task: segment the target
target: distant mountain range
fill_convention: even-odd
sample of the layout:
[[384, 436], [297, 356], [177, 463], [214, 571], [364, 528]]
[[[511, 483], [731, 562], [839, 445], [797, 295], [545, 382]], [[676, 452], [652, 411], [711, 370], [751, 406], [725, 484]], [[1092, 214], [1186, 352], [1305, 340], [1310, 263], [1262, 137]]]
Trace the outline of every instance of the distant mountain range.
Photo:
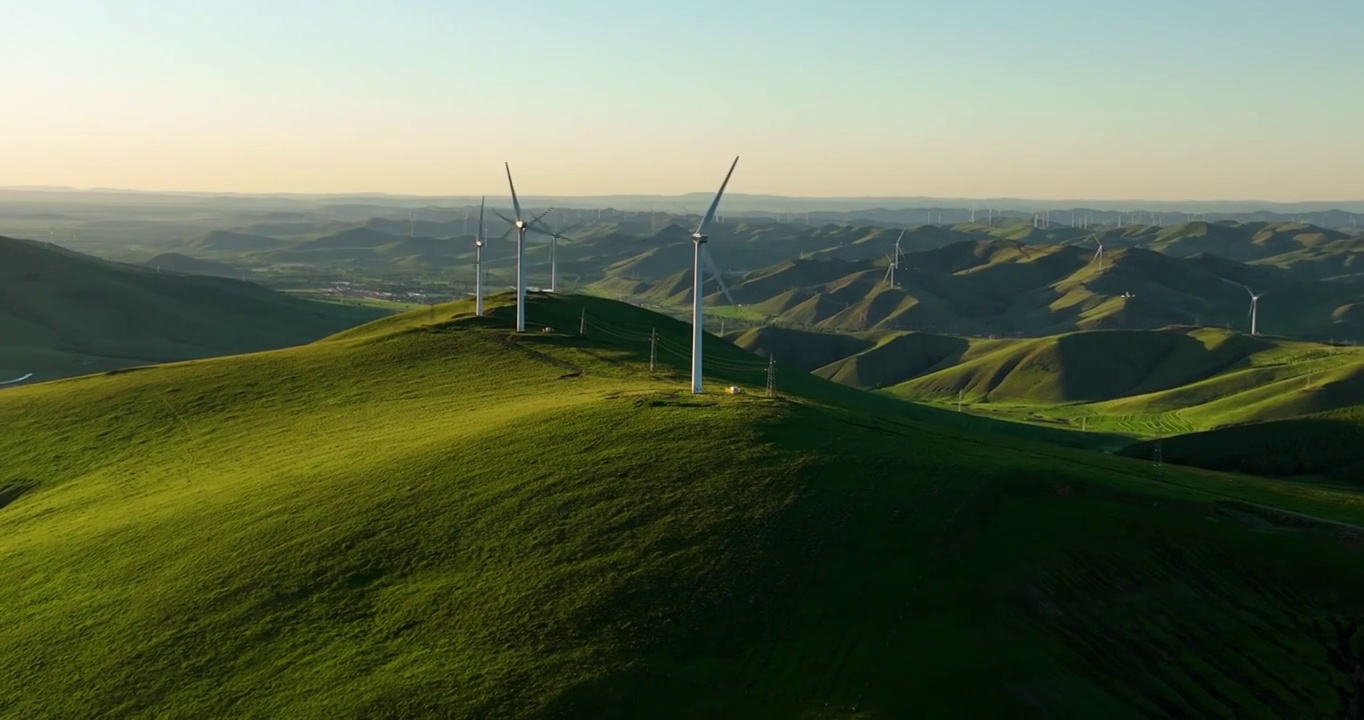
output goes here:
[[[1364, 214], [1364, 199], [1307, 201], [1235, 200], [1098, 200], [1092, 199], [964, 198], [917, 196], [884, 196], [832, 197], [731, 193], [725, 196], [726, 211], [765, 210], [779, 212], [845, 211], [902, 208], [972, 209], [1023, 212], [1086, 210], [1097, 211], [1192, 213], [1317, 213], [1335, 210]], [[106, 198], [123, 197], [144, 201], [157, 196], [221, 203], [294, 202], [362, 203], [385, 207], [458, 203], [477, 206], [480, 196], [444, 195], [440, 196], [400, 195], [381, 193], [251, 193], [144, 191], [110, 188], [88, 189], [50, 186], [0, 186], [0, 200], [8, 194], [22, 195], [51, 194], [68, 198], [82, 196]], [[703, 205], [711, 199], [711, 190], [671, 195], [632, 194], [560, 196], [524, 195], [521, 201], [527, 205], [644, 210], [688, 203]]]
[[[1256, 328], [1263, 333], [1307, 338], [1364, 340], [1364, 237], [1302, 223], [1191, 222], [1165, 227], [1138, 225], [1088, 230], [1017, 223], [997, 224], [922, 225], [906, 228], [828, 224], [817, 226], [757, 221], [726, 221], [713, 227], [708, 251], [722, 274], [707, 274], [707, 305], [738, 325], [771, 325], [829, 331], [912, 330], [964, 336], [1042, 336], [1083, 329], [1154, 329], [1171, 325], [1210, 326], [1248, 330], [1249, 290], [1262, 294]], [[178, 268], [193, 258], [218, 262], [208, 274], [230, 275], [248, 268], [295, 265], [395, 275], [436, 272], [462, 278], [471, 275], [474, 243], [462, 220], [417, 222], [374, 218], [357, 224], [276, 222], [274, 236], [261, 226], [207, 233], [180, 243]], [[657, 306], [682, 308], [690, 304], [692, 243], [686, 226], [653, 217], [567, 226], [558, 259], [561, 284], [613, 297], [631, 298]], [[513, 241], [494, 229], [485, 250], [485, 270], [506, 273], [516, 253]], [[526, 255], [531, 284], [546, 284], [549, 267], [548, 238], [530, 235]]]

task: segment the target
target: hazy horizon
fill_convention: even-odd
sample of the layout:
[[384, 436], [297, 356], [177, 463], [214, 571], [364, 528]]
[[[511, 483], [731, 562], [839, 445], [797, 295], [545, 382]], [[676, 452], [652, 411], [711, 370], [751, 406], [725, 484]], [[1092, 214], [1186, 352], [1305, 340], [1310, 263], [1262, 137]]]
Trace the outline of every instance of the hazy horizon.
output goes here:
[[407, 1], [350, 13], [310, 0], [283, 5], [252, 1], [185, 8], [160, 0], [100, 8], [74, 0], [10, 8], [10, 65], [24, 70], [0, 76], [0, 97], [12, 110], [0, 117], [0, 186], [100, 187], [141, 191], [267, 194], [378, 194], [436, 197], [505, 193], [502, 161], [510, 161], [520, 190], [529, 196], [677, 195], [712, 190], [735, 154], [742, 157], [730, 191], [739, 194], [841, 199], [920, 197], [1115, 202], [1353, 202], [1364, 197], [1364, 94], [1347, 90], [1364, 84], [1364, 47], [1353, 34], [1364, 20], [1364, 5], [1346, 0], [1309, 0], [1276, 8], [1208, 0], [1194, 7], [1158, 0], [1135, 12], [1058, 0], [1022, 6], [1000, 0], [918, 6], [863, 0], [834, 13], [809, 1], [737, 8], [706, 0], [685, 6], [635, 7], [618, 0], [591, 8], [550, 0], [512, 11], [492, 6], [430, 7]]

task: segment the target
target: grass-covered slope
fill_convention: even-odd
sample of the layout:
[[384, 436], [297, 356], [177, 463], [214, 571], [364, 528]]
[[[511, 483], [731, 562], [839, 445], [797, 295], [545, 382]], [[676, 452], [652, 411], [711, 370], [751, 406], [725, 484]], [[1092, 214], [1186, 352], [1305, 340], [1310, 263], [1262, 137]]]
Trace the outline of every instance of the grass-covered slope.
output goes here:
[[1322, 478], [1355, 485], [1364, 484], [1364, 408], [1356, 407], [1342, 410], [1179, 435], [1137, 443], [1122, 449], [1122, 455], [1147, 459], [1159, 455], [1165, 462], [1274, 477], [1280, 476]]
[[[1241, 334], [1214, 328], [1171, 327], [1155, 331], [1087, 331], [1040, 338], [1008, 339], [959, 338], [912, 332], [859, 333], [848, 335], [772, 329], [749, 330], [734, 337], [737, 345], [754, 350], [780, 349], [779, 358], [792, 358], [801, 368], [850, 387], [880, 390], [910, 400], [954, 405], [961, 399], [974, 412], [1051, 425], [1077, 426], [1130, 437], [1167, 435], [1234, 424], [1284, 419], [1364, 406], [1364, 354], [1356, 348]], [[817, 364], [846, 351], [847, 355], [822, 365]]]
[[42, 243], [0, 238], [0, 375], [5, 378], [31, 372], [41, 380], [156, 362], [260, 350], [307, 342], [382, 315], [381, 311], [306, 301], [233, 279], [180, 275], [141, 266], [112, 263]]
[[[414, 312], [304, 347], [20, 387], [0, 393], [0, 517], [0, 643], [14, 659], [0, 670], [0, 716], [485, 717], [1332, 717], [1361, 660], [1347, 642], [1364, 617], [1361, 551], [1337, 526], [1272, 513], [1263, 504], [1350, 523], [1364, 520], [1358, 495], [1185, 471], [1042, 445], [779, 367], [780, 400], [760, 396], [764, 362], [711, 337], [711, 394], [683, 395], [687, 326], [635, 308], [592, 298], [535, 298], [529, 319], [560, 332], [511, 335], [505, 298], [494, 300], [495, 318], [469, 319], [467, 303]], [[648, 372], [648, 335], [658, 330], [657, 372]], [[1347, 654], [1335, 660], [1336, 623], [1344, 630]], [[736, 397], [713, 392], [736, 381], [750, 390]], [[566, 333], [586, 310], [587, 337]]]
[[[744, 265], [731, 265], [727, 283], [735, 302], [766, 324], [827, 332], [907, 331], [952, 335], [1037, 337], [1075, 331], [1111, 329], [1150, 330], [1173, 325], [1198, 325], [1248, 329], [1249, 286], [1264, 297], [1259, 309], [1259, 331], [1281, 335], [1317, 339], [1364, 339], [1364, 316], [1351, 310], [1360, 299], [1359, 287], [1346, 278], [1324, 283], [1319, 278], [1350, 273], [1352, 267], [1334, 244], [1311, 247], [1334, 264], [1314, 275], [1269, 264], [1252, 265], [1209, 254], [1171, 256], [1147, 247], [1156, 237], [1134, 232], [1132, 237], [1108, 238], [1102, 267], [1095, 256], [1095, 241], [1087, 235], [1041, 245], [1010, 238], [967, 239], [941, 246], [908, 251], [899, 260], [892, 285], [887, 271], [894, 240], [881, 233], [807, 257], [795, 255], [794, 246], [773, 245], [763, 257], [772, 264], [743, 273]], [[626, 262], [604, 269], [608, 277], [593, 286], [600, 293], [635, 296], [678, 308], [690, 301], [690, 264], [679, 247], [652, 248], [636, 262]], [[731, 304], [716, 282], [703, 288], [712, 307]], [[869, 256], [859, 246], [875, 243], [882, 254]], [[1160, 237], [1189, 239], [1172, 228]], [[732, 247], [717, 243], [726, 252], [752, 250], [748, 246]], [[1301, 238], [1282, 241], [1296, 249]]]

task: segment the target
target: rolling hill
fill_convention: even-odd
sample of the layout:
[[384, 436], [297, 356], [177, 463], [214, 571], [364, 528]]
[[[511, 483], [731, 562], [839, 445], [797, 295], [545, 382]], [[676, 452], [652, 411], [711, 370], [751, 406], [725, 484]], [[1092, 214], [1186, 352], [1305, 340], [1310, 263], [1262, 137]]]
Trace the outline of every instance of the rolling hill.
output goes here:
[[[976, 717], [1333, 716], [1353, 697], [1360, 658], [1347, 642], [1364, 621], [1357, 535], [1364, 499], [1350, 492], [1180, 470], [1037, 443], [1008, 427], [888, 400], [779, 368], [782, 398], [760, 396], [765, 362], [718, 340], [708, 348], [714, 382], [747, 386], [744, 395], [680, 395], [686, 326], [640, 309], [592, 298], [533, 298], [533, 325], [568, 328], [585, 312], [588, 334], [509, 334], [506, 298], [493, 298], [494, 317], [471, 318], [467, 302], [393, 317], [303, 347], [26, 386], [0, 395], [0, 498], [0, 602], [18, 622], [0, 624], [0, 643], [25, 661], [0, 672], [0, 715], [137, 715], [567, 717], [637, 716]], [[648, 372], [648, 337], [658, 330], [660, 367]]]
[[733, 342], [742, 348], [773, 353], [816, 375], [851, 387], [880, 390], [905, 399], [953, 404], [960, 400], [974, 411], [1014, 419], [1144, 436], [1161, 436], [1228, 425], [1286, 419], [1364, 406], [1364, 351], [1352, 346], [1336, 346], [1240, 333], [1213, 328], [1171, 327], [1155, 331], [1084, 331], [1040, 338], [1016, 339], [972, 339], [913, 332], [876, 332], [845, 335], [764, 328], [735, 333]]
[[152, 268], [104, 261], [43, 243], [0, 238], [0, 375], [7, 377], [33, 372], [36, 381], [145, 364], [262, 350], [307, 342], [383, 315], [381, 311], [332, 305], [293, 298], [253, 284], [220, 278], [158, 273]]
[[[1077, 330], [1118, 329], [1156, 329], [1171, 325], [1247, 325], [1248, 287], [1265, 296], [1259, 312], [1259, 330], [1294, 337], [1364, 339], [1364, 320], [1355, 308], [1364, 298], [1358, 285], [1301, 279], [1278, 269], [1248, 265], [1208, 255], [1180, 259], [1142, 248], [1107, 251], [1102, 269], [1088, 249], [1064, 245], [1028, 246], [998, 239], [955, 244], [903, 257], [891, 285], [885, 264], [828, 259], [790, 260], [729, 282], [734, 301], [767, 323], [823, 331], [911, 330], [950, 335], [995, 336], [1042, 336]], [[682, 271], [639, 293], [658, 302], [679, 305], [690, 301], [690, 274]], [[706, 288], [712, 308], [729, 304], [713, 282]]]
[[225, 263], [197, 258], [178, 253], [161, 253], [141, 264], [160, 272], [171, 272], [183, 274], [236, 278], [243, 274], [241, 270]]
[[247, 253], [280, 249], [288, 245], [288, 241], [264, 235], [223, 230], [209, 232], [191, 239], [185, 243], [185, 247], [194, 250], [224, 254]]
[[1364, 475], [1364, 407], [1355, 407], [1289, 418], [1183, 434], [1131, 444], [1120, 451], [1122, 455], [1142, 459], [1159, 457], [1163, 462], [1266, 476], [1322, 479], [1359, 486]]

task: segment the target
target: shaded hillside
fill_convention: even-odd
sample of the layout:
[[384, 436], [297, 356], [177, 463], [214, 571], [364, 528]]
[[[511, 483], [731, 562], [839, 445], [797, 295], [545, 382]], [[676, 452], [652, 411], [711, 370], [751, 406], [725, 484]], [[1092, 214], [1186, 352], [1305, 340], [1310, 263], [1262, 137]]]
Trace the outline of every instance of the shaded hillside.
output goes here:
[[1354, 408], [1330, 413], [1223, 428], [1162, 438], [1134, 444], [1120, 451], [1124, 456], [1146, 459], [1160, 458], [1162, 462], [1272, 477], [1316, 477], [1357, 485], [1364, 484], [1364, 409]]
[[238, 268], [220, 262], [191, 257], [180, 253], [162, 253], [141, 264], [160, 272], [170, 272], [184, 274], [236, 278], [240, 277], [242, 273]]
[[[23, 621], [0, 624], [0, 643], [22, 661], [0, 673], [0, 713], [13, 717], [117, 715], [323, 717], [695, 718], [700, 717], [1337, 717], [1346, 707], [1336, 689], [1354, 678], [1355, 654], [1331, 655], [1364, 621], [1363, 550], [1344, 539], [1364, 517], [1357, 494], [1222, 477], [1024, 441], [976, 422], [785, 373], [782, 399], [761, 396], [762, 360], [709, 337], [712, 385], [739, 383], [748, 393], [685, 393], [687, 325], [625, 305], [585, 298], [533, 297], [528, 314], [536, 329], [591, 318], [599, 333], [510, 333], [507, 298], [492, 298], [490, 318], [471, 319], [467, 302], [409, 314], [304, 347], [19, 388], [0, 395], [0, 512], [0, 604]], [[652, 373], [639, 335], [658, 329], [663, 363]]]
[[237, 280], [156, 272], [153, 268], [113, 263], [38, 243], [0, 237], [0, 374], [6, 377], [31, 372], [40, 380], [157, 362], [259, 350], [303, 343], [384, 314], [370, 309], [349, 308], [297, 299]]
[[245, 233], [223, 230], [210, 232], [190, 240], [185, 244], [187, 248], [205, 251], [209, 253], [228, 254], [250, 253], [280, 249], [289, 245], [288, 241], [259, 234]]
[[1194, 429], [1303, 416], [1364, 405], [1364, 353], [1357, 348], [1242, 334], [1213, 328], [1172, 327], [1156, 331], [1084, 331], [1034, 339], [971, 339], [922, 333], [893, 331], [844, 334], [795, 331], [767, 328], [735, 334], [735, 344], [758, 351], [777, 350], [781, 356], [798, 358], [802, 369], [845, 385], [865, 389], [882, 389], [906, 399], [954, 404], [960, 397], [976, 411], [1022, 421], [1075, 426], [1083, 422], [1092, 430], [1130, 435], [1168, 435]]
[[[1364, 284], [1326, 283], [1301, 279], [1275, 268], [1252, 266], [1207, 255], [1179, 259], [1141, 248], [1105, 251], [1102, 268], [1090, 249], [1076, 246], [1030, 246], [1011, 241], [994, 240], [960, 243], [901, 257], [892, 282], [886, 262], [851, 261], [832, 258], [787, 260], [740, 277], [728, 276], [726, 282], [735, 301], [767, 324], [829, 332], [909, 330], [950, 335], [993, 336], [1043, 336], [1081, 329], [1157, 329], [1173, 325], [1209, 325], [1248, 329], [1249, 287], [1264, 295], [1257, 320], [1260, 332], [1316, 339], [1364, 339], [1364, 323], [1352, 307], [1364, 299]], [[652, 283], [642, 280], [644, 267], [637, 263], [628, 282], [622, 274], [594, 286], [598, 291], [680, 306], [690, 302], [691, 272], [687, 265]], [[710, 307], [730, 304], [709, 272], [705, 292]], [[660, 259], [662, 248], [640, 257]]]
[[762, 327], [744, 331], [734, 336], [731, 341], [737, 346], [762, 357], [772, 356], [780, 358], [782, 362], [806, 372], [810, 372], [875, 346], [876, 341], [870, 337], [830, 333], [819, 333], [773, 327]]

